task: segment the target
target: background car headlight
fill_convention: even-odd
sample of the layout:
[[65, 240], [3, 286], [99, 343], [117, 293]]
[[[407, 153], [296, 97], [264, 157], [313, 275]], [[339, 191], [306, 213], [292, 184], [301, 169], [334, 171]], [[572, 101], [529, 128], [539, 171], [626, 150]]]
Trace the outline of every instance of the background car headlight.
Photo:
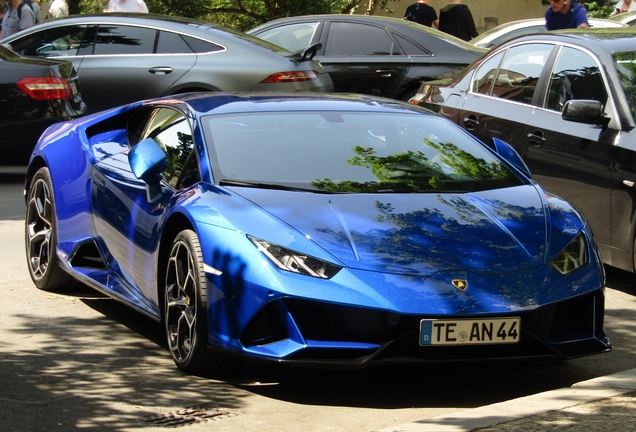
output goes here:
[[247, 236], [267, 258], [280, 269], [301, 274], [324, 279], [328, 279], [334, 276], [341, 268], [341, 267], [316, 258], [277, 245], [254, 237]]
[[563, 274], [568, 274], [588, 264], [589, 260], [588, 253], [588, 247], [586, 239], [583, 233], [580, 233], [577, 237], [564, 248], [550, 263], [550, 265]]

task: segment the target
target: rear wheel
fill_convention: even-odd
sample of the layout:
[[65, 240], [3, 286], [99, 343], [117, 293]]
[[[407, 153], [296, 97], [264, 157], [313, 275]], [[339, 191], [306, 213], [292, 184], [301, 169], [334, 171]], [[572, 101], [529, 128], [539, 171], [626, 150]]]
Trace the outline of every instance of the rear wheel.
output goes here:
[[28, 193], [25, 224], [25, 240], [27, 264], [31, 278], [37, 288], [48, 291], [56, 291], [62, 288], [68, 288], [75, 284], [73, 278], [61, 268], [56, 254], [57, 230], [55, 217], [56, 209], [50, 173], [47, 168], [43, 167], [37, 171], [31, 182]]
[[179, 369], [189, 372], [201, 372], [209, 368], [212, 364], [215, 354], [207, 348], [207, 319], [206, 315], [207, 303], [203, 265], [200, 246], [196, 234], [190, 230], [184, 230], [177, 235], [172, 244], [167, 262], [165, 288], [165, 307], [164, 312], [166, 333], [171, 354], [175, 363]]

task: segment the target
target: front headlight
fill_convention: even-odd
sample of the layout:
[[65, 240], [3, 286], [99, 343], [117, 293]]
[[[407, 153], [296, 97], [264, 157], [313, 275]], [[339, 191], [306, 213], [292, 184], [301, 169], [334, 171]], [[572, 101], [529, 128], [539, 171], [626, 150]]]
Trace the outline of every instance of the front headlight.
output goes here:
[[277, 245], [254, 237], [247, 236], [269, 260], [280, 269], [300, 274], [324, 279], [328, 279], [334, 276], [341, 268], [341, 267], [316, 258]]
[[589, 260], [588, 253], [588, 247], [586, 239], [583, 233], [580, 233], [577, 237], [564, 248], [550, 263], [551, 266], [564, 275], [571, 273], [588, 264]]

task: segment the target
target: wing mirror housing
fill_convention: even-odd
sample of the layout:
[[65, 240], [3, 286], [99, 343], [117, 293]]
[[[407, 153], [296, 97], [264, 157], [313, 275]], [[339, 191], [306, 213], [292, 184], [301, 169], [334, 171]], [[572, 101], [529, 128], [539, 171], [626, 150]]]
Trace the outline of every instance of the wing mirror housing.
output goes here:
[[496, 151], [501, 157], [520, 171], [529, 178], [531, 178], [531, 174], [529, 169], [526, 164], [521, 157], [514, 148], [507, 143], [501, 140], [496, 138], [492, 138], [493, 143]]
[[153, 202], [159, 199], [163, 194], [161, 186], [161, 182], [162, 178], [161, 174], [167, 167], [167, 156], [153, 138], [147, 138], [132, 147], [128, 154], [128, 161], [134, 175], [139, 179], [143, 180], [147, 185], [147, 197], [149, 202]]
[[596, 100], [582, 100], [573, 99], [566, 102], [563, 108], [562, 115], [562, 120], [595, 125], [608, 125], [609, 119], [604, 116], [604, 108], [602, 103]]

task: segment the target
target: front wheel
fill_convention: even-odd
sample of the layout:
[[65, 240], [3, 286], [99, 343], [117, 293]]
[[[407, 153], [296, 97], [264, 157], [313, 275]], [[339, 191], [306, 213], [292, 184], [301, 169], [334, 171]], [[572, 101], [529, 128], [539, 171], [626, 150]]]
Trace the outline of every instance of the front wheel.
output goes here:
[[25, 242], [27, 263], [31, 278], [38, 289], [49, 291], [54, 291], [70, 287], [74, 281], [72, 277], [62, 269], [56, 254], [57, 233], [56, 220], [56, 207], [50, 173], [47, 168], [43, 167], [36, 172], [29, 187], [25, 220]]
[[211, 366], [215, 354], [207, 348], [207, 319], [206, 315], [207, 299], [205, 288], [205, 280], [201, 250], [196, 234], [190, 230], [184, 230], [177, 235], [172, 244], [167, 263], [165, 286], [165, 325], [168, 343], [173, 360], [179, 369], [188, 372], [201, 372], [206, 370]]

